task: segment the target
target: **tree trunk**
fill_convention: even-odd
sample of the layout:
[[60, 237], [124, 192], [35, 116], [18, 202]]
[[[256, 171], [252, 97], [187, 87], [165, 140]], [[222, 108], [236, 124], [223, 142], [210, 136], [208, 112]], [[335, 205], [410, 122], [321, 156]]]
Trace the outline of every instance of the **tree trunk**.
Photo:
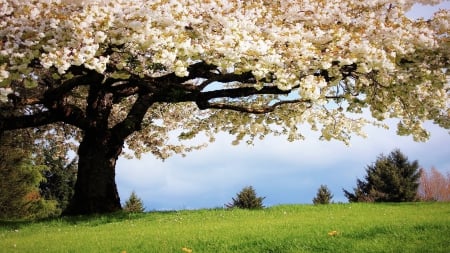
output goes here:
[[73, 215], [103, 213], [110, 213], [121, 209], [120, 200], [115, 181], [115, 168], [118, 157], [121, 152], [124, 141], [117, 138], [108, 130], [100, 132], [101, 131], [90, 130], [92, 131], [86, 131], [82, 141], [79, 147], [78, 154], [79, 158], [77, 180], [74, 195], [63, 215]]

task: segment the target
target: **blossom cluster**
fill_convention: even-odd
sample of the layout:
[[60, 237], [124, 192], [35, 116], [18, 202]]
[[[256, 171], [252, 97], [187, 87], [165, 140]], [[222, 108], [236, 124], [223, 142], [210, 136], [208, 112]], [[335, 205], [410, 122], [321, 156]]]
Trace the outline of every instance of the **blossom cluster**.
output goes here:
[[[39, 80], [34, 73], [37, 68], [51, 69], [57, 74], [55, 78], [69, 74], [71, 66], [81, 66], [107, 75], [107, 66], [118, 73], [124, 71], [142, 76], [157, 76], [172, 72], [181, 77], [189, 75], [188, 68], [191, 64], [201, 61], [217, 66], [219, 72], [252, 73], [258, 81], [255, 85], [258, 89], [267, 79], [284, 91], [298, 86], [299, 97], [309, 101], [319, 108], [326, 103], [326, 98], [346, 80], [356, 92], [364, 93], [373, 105], [373, 115], [380, 118], [391, 115], [406, 116], [407, 112], [402, 111], [402, 102], [395, 98], [402, 92], [412, 94], [407, 102], [413, 104], [415, 100], [428, 101], [425, 110], [445, 104], [448, 97], [440, 86], [446, 82], [448, 63], [441, 59], [448, 57], [450, 13], [447, 9], [439, 11], [430, 22], [408, 19], [404, 14], [415, 3], [436, 4], [438, 0], [406, 0], [396, 1], [382, 0], [360, 1], [347, 0], [325, 1], [321, 0], [239, 1], [215, 0], [202, 1], [194, 0], [134, 0], [96, 0], [92, 1], [74, 0], [0, 0], [0, 87], [10, 87], [12, 81], [22, 81], [29, 87], [36, 86]], [[393, 95], [392, 91], [376, 91], [375, 87], [394, 87], [399, 94]], [[358, 66], [351, 75], [342, 70], [347, 66]], [[320, 71], [327, 71], [327, 78], [316, 74]], [[437, 56], [432, 56], [429, 52], [439, 52]], [[129, 64], [132, 55], [134, 63]]]
[[[102, 73], [110, 61], [106, 49], [112, 46], [126, 45], [130, 53], [146, 55], [153, 62], [161, 64], [178, 75], [187, 75], [187, 68], [193, 61], [202, 60], [215, 64], [224, 70], [232, 70], [236, 72], [253, 71], [257, 77], [262, 78], [267, 74], [277, 72], [277, 82], [282, 86], [290, 84], [294, 72], [297, 79], [315, 69], [331, 67], [331, 61], [338, 61], [342, 64], [362, 63], [361, 71], [367, 72], [372, 70], [393, 71], [397, 56], [417, 51], [418, 47], [433, 48], [437, 42], [430, 27], [418, 25], [404, 18], [404, 11], [414, 1], [399, 1], [395, 5], [383, 0], [360, 2], [340, 0], [330, 3], [309, 0], [297, 1], [278, 1], [279, 3], [228, 1], [123, 1], [39, 0], [26, 2], [15, 0], [3, 0], [1, 12], [6, 17], [0, 24], [2, 40], [0, 55], [2, 64], [0, 82], [20, 78], [32, 71], [28, 66], [32, 59], [37, 59], [44, 68], [55, 67], [59, 74], [63, 74], [73, 65], [82, 65]], [[435, 19], [448, 21], [448, 12], [442, 11]], [[441, 21], [439, 30], [449, 28]]]

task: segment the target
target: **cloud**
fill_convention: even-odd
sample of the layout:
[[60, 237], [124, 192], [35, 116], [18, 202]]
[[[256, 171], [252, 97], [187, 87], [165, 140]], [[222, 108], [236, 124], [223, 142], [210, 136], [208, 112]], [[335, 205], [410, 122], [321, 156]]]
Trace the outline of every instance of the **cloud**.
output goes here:
[[149, 155], [143, 156], [142, 160], [133, 160], [119, 159], [117, 167], [117, 179], [120, 195], [124, 201], [133, 189], [144, 201], [148, 209], [210, 208], [220, 206], [230, 201], [232, 197], [245, 186], [250, 185], [254, 186], [258, 194], [266, 197], [265, 204], [270, 205], [288, 203], [310, 203], [320, 185], [325, 183], [335, 195], [335, 201], [345, 201], [341, 188], [350, 189], [355, 186], [356, 178], [362, 178], [365, 173], [365, 167], [376, 160], [377, 156], [381, 153], [387, 154], [397, 147], [412, 160], [418, 160], [421, 165], [426, 168], [433, 166], [445, 171], [450, 169], [449, 164], [450, 152], [447, 147], [450, 142], [450, 136], [446, 130], [427, 124], [432, 133], [431, 141], [424, 143], [413, 142], [411, 137], [396, 136], [394, 127], [390, 130], [367, 127], [369, 137], [365, 139], [357, 137], [353, 139], [350, 147], [336, 141], [326, 142], [310, 136], [305, 141], [289, 142], [283, 137], [268, 137], [262, 141], [257, 141], [254, 146], [242, 145], [232, 146], [230, 137], [224, 134], [219, 135], [216, 142], [205, 149], [192, 152], [185, 158], [174, 156], [164, 162]]

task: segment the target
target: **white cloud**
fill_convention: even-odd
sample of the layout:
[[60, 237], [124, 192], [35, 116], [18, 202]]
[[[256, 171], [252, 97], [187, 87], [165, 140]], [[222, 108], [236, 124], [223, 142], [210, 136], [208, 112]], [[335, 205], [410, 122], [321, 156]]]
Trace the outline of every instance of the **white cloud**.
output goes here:
[[339, 142], [323, 142], [311, 137], [304, 141], [289, 143], [282, 137], [269, 137], [262, 141], [257, 141], [254, 146], [231, 146], [231, 139], [225, 135], [219, 135], [216, 142], [205, 149], [191, 153], [186, 157], [172, 157], [164, 162], [148, 155], [139, 160], [131, 160], [119, 159], [117, 169], [117, 182], [122, 200], [126, 199], [133, 189], [143, 199], [148, 209], [169, 209], [217, 207], [229, 202], [243, 186], [252, 185], [261, 196], [267, 196], [265, 204], [298, 203], [310, 203], [318, 187], [322, 184], [326, 184], [334, 194], [336, 201], [345, 201], [341, 188], [350, 189], [355, 186], [356, 178], [364, 177], [366, 165], [374, 162], [380, 153], [387, 154], [397, 147], [412, 160], [419, 160], [420, 164], [426, 168], [434, 166], [444, 171], [450, 170], [449, 163], [450, 151], [447, 147], [450, 142], [450, 136], [446, 130], [429, 125], [433, 135], [427, 143], [416, 143], [409, 137], [396, 136], [394, 128], [387, 130], [370, 127], [367, 130], [370, 136], [366, 139], [355, 137], [350, 148]]

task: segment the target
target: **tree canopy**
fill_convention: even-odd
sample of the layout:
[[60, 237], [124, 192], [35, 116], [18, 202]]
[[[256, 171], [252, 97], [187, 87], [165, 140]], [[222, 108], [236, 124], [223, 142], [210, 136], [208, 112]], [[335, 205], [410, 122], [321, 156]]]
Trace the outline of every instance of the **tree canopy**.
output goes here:
[[[416, 1], [351, 1], [284, 0], [278, 1], [196, 1], [54, 0], [1, 0], [0, 17], [0, 131], [37, 127], [36, 138], [58, 138], [61, 151], [75, 140], [80, 143], [78, 150], [79, 162], [78, 179], [74, 197], [94, 210], [101, 207], [79, 196], [94, 193], [76, 194], [90, 181], [99, 181], [100, 174], [114, 180], [114, 169], [110, 172], [125, 146], [137, 156], [149, 152], [163, 159], [174, 153], [184, 153], [198, 146], [172, 139], [172, 133], [178, 134], [180, 140], [189, 140], [201, 133], [213, 140], [216, 133], [224, 131], [236, 136], [235, 143], [261, 138], [269, 134], [286, 135], [290, 141], [304, 138], [298, 125], [307, 125], [320, 132], [323, 140], [337, 139], [348, 143], [352, 134], [364, 135], [362, 126], [389, 118], [399, 118], [398, 134], [413, 136], [415, 140], [427, 140], [428, 132], [421, 126], [424, 121], [430, 120], [444, 128], [450, 128], [448, 69], [450, 60], [449, 39], [450, 14], [448, 10], [440, 10], [429, 20], [410, 20], [404, 14]], [[98, 193], [97, 199], [117, 194], [114, 183], [105, 183], [103, 187], [110, 189]], [[117, 198], [109, 209], [121, 208]], [[364, 112], [369, 112], [374, 120], [368, 119]], [[92, 172], [102, 167], [104, 172]]]

